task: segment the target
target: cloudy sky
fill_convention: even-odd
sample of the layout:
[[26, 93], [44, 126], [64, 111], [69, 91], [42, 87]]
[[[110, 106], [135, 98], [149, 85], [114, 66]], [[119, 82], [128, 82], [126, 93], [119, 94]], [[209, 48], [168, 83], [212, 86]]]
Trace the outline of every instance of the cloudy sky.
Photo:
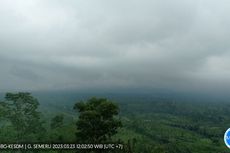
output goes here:
[[129, 89], [136, 88], [145, 89], [156, 88], [181, 91], [223, 91], [230, 90], [230, 21], [229, 17], [230, 11], [230, 4], [229, 0], [147, 0], [65, 0], [0, 0], [0, 91], [37, 90], [70, 89]]

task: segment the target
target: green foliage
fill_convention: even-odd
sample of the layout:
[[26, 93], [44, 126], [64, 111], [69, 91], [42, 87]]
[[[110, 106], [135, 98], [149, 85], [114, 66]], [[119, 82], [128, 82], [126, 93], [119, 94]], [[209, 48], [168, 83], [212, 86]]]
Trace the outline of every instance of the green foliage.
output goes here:
[[[42, 127], [42, 123], [40, 119], [40, 112], [37, 111], [39, 103], [38, 103], [37, 99], [36, 99], [29, 94], [31, 93], [24, 93], [20, 92], [20, 93], [13, 94], [15, 93], [7, 93], [5, 97], [5, 101], [0, 103], [2, 111], [3, 109], [2, 117], [10, 122], [12, 126], [15, 130], [17, 134], [16, 135], [17, 142], [24, 142], [34, 140], [34, 136], [35, 137], [39, 135], [37, 134], [43, 130], [44, 132], [44, 128]], [[36, 138], [39, 139], [39, 137]]]
[[59, 128], [63, 126], [64, 116], [63, 114], [59, 114], [61, 115], [56, 115], [55, 117], [51, 119], [51, 122], [50, 127], [53, 129]]
[[126, 107], [123, 113], [123, 120], [124, 128], [119, 132], [117, 137], [120, 137], [123, 141], [132, 138], [136, 138], [137, 140], [136, 144], [133, 149], [133, 152], [138, 153], [140, 152], [147, 153], [151, 152], [156, 153], [204, 153], [229, 152], [228, 148], [224, 145], [223, 137], [225, 130], [230, 127], [230, 119], [228, 114], [230, 113], [230, 105], [226, 103], [199, 103], [177, 102], [170, 102], [154, 101], [150, 102], [144, 101], [126, 103], [120, 108]]
[[118, 113], [119, 109], [117, 105], [110, 101], [106, 99], [100, 98], [92, 98], [84, 102], [79, 102], [75, 104], [74, 109], [77, 110], [80, 114], [79, 113], [79, 118], [76, 124], [77, 126], [77, 130], [76, 135], [78, 142], [85, 143], [104, 143], [110, 141], [112, 136], [117, 133], [117, 129], [122, 126], [121, 123], [119, 119], [115, 117]]
[[[19, 143], [23, 142], [62, 143], [120, 143], [124, 144], [124, 149], [112, 151], [105, 150], [106, 153], [174, 153], [226, 153], [230, 151], [224, 144], [223, 139], [223, 135], [226, 129], [230, 127], [230, 103], [209, 103], [179, 102], [148, 98], [144, 97], [136, 100], [127, 98], [117, 105], [107, 99], [99, 98], [92, 98], [86, 101], [77, 102], [74, 106], [75, 112], [71, 109], [72, 105], [64, 103], [60, 104], [56, 103], [56, 99], [52, 99], [55, 103], [39, 107], [39, 102], [32, 96], [28, 93], [7, 93], [4, 100], [0, 102], [0, 133], [1, 143]], [[76, 152], [76, 150], [42, 150], [37, 152], [51, 153], [64, 152]], [[91, 153], [88, 150], [77, 150], [81, 152]], [[46, 120], [45, 124], [40, 120]], [[0, 151], [8, 153], [12, 151]], [[120, 113], [121, 117], [118, 118], [118, 113]], [[79, 112], [77, 116], [75, 111]], [[120, 126], [122, 121], [123, 127]], [[44, 114], [42, 115], [39, 110]], [[102, 152], [100, 149], [98, 152]]]

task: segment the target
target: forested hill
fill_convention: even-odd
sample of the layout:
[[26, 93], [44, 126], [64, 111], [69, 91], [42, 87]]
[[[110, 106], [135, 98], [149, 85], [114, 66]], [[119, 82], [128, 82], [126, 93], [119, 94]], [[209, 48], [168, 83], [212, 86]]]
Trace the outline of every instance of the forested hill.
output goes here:
[[[94, 93], [90, 94], [76, 93], [31, 93], [37, 99], [40, 104], [38, 111], [42, 113], [41, 120], [45, 121], [44, 127], [48, 129], [46, 140], [59, 141], [66, 142], [75, 140], [76, 121], [78, 120], [78, 113], [73, 109], [76, 102], [85, 101], [91, 97], [102, 97], [107, 98], [115, 103], [119, 105], [119, 117], [123, 125], [113, 139], [118, 139], [127, 144], [133, 153], [217, 153], [228, 153], [230, 150], [224, 145], [223, 136], [225, 132], [230, 126], [230, 102], [216, 101], [186, 99], [174, 97], [170, 95], [148, 94], [104, 94]], [[1, 138], [7, 141], [11, 141], [12, 137], [6, 134], [8, 130], [15, 132], [17, 131], [6, 127], [2, 127]], [[63, 120], [61, 126], [56, 129], [50, 128], [52, 121], [60, 118]]]

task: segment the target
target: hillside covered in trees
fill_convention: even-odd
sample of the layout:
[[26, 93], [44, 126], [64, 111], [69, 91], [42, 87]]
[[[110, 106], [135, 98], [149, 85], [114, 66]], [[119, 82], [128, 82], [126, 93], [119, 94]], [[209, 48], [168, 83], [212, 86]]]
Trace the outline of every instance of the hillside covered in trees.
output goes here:
[[[107, 150], [35, 150], [25, 151], [21, 150], [21, 152], [84, 152], [96, 152], [155, 153], [226, 153], [230, 152], [228, 148], [224, 145], [223, 137], [224, 133], [230, 126], [230, 104], [226, 103], [202, 102], [204, 103], [194, 102], [189, 102], [143, 96], [138, 98], [117, 97], [115, 102], [114, 97], [107, 98], [82, 98], [82, 101], [78, 101], [62, 103], [54, 103], [59, 99], [52, 98], [45, 104], [38, 101], [34, 96], [29, 93], [6, 93], [0, 104], [0, 114], [1, 120], [0, 133], [1, 143], [80, 143], [88, 143], [92, 144], [101, 143], [114, 143], [124, 145], [123, 149]], [[1, 152], [12, 152], [12, 150], [1, 150]]]

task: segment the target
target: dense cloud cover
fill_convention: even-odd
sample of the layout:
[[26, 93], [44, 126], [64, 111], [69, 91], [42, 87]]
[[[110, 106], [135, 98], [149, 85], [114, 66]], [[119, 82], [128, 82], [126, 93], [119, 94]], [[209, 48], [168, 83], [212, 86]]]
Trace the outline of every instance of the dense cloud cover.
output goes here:
[[127, 0], [123, 1], [111, 0], [70, 0], [66, 1], [60, 0], [0, 0], [0, 7], [0, 91], [15, 90], [41, 90], [64, 89], [101, 89], [138, 88], [142, 89], [157, 88], [181, 91], [185, 90], [189, 91], [216, 90], [222, 91], [230, 89], [230, 22], [229, 18], [230, 8], [230, 2], [226, 0], [219, 1], [209, 0]]

